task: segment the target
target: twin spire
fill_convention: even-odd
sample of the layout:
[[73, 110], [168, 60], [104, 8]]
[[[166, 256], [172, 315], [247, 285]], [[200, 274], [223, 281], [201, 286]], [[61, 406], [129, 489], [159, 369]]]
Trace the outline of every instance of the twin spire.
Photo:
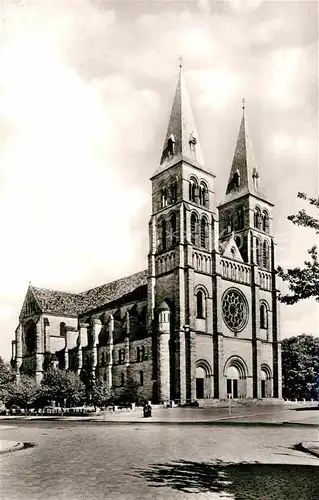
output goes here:
[[[182, 59], [180, 56], [179, 61], [179, 75], [165, 139], [161, 157], [160, 164], [154, 175], [155, 176], [182, 161], [208, 173], [213, 174], [211, 170], [205, 166], [196, 126], [183, 76], [182, 65]], [[247, 122], [245, 114], [245, 101], [243, 98], [242, 103], [243, 113], [231, 169], [226, 191], [225, 203], [232, 200], [240, 197], [246, 194], [259, 194], [259, 175], [248, 132]]]

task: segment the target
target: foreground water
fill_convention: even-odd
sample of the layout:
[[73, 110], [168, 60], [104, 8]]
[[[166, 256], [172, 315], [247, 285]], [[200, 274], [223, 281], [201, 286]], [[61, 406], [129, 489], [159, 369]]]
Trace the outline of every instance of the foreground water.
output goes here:
[[[241, 500], [294, 500], [317, 500], [319, 496], [319, 460], [294, 449], [296, 442], [315, 440], [315, 429], [304, 427], [288, 428], [276, 427], [272, 428], [256, 427], [248, 428], [230, 427], [159, 425], [72, 425], [55, 422], [30, 425], [18, 424], [1, 432], [1, 438], [36, 443], [35, 447], [0, 456], [0, 500], [45, 500], [166, 499], [202, 499], [233, 498]], [[242, 465], [227, 465], [230, 461]]]

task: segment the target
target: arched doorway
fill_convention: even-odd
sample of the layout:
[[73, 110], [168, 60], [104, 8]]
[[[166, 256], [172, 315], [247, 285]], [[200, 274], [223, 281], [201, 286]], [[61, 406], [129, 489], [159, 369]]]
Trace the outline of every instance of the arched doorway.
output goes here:
[[261, 368], [260, 381], [261, 379], [261, 393], [260, 391], [261, 398], [271, 398], [272, 396], [272, 388], [271, 373], [270, 368], [266, 365], [262, 365]]
[[234, 399], [247, 397], [247, 383], [248, 369], [246, 364], [243, 359], [237, 356], [233, 356], [226, 362], [224, 370], [224, 376], [226, 379], [226, 394], [230, 397]]
[[196, 368], [196, 399], [203, 399], [204, 397], [204, 382], [206, 377], [206, 373], [204, 369], [200, 366]]
[[206, 360], [202, 359], [196, 362], [196, 399], [200, 399], [212, 397], [213, 392], [212, 383], [213, 379], [212, 378], [212, 370], [210, 364]]
[[230, 366], [228, 367], [226, 377], [227, 375], [227, 393], [228, 397], [235, 399], [239, 398], [238, 397], [238, 382], [240, 378], [239, 372], [237, 368], [234, 366]]

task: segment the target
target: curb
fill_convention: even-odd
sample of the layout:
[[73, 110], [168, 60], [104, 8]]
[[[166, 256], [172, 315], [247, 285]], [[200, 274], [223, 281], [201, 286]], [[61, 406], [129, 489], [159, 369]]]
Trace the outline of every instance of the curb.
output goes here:
[[7, 447], [0, 450], [0, 455], [4, 454], [9, 453], [20, 450], [24, 448], [24, 443], [18, 442], [16, 442], [16, 443], [12, 445]]

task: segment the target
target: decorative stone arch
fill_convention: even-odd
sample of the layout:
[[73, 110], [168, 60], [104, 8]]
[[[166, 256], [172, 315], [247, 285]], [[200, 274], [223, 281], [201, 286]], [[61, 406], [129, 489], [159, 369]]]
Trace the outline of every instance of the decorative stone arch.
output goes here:
[[270, 368], [266, 363], [262, 363], [261, 366], [260, 381], [261, 385], [261, 389], [260, 394], [261, 394], [261, 398], [271, 398], [272, 396], [272, 372]]
[[224, 366], [224, 376], [226, 388], [226, 394], [233, 399], [242, 398], [247, 397], [247, 379], [249, 372], [247, 365], [243, 359], [238, 356], [231, 356], [226, 362]]
[[196, 361], [196, 399], [200, 399], [209, 398], [213, 396], [213, 388], [212, 384], [213, 380], [213, 375], [212, 368], [209, 362], [205, 359], [202, 358]]

